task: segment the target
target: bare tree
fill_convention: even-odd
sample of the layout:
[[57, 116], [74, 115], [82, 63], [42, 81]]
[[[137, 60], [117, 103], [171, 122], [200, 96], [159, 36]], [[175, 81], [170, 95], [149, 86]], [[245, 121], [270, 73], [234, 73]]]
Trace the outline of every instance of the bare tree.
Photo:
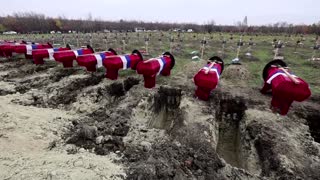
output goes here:
[[210, 33], [214, 31], [215, 27], [215, 22], [216, 21], [213, 20], [209, 21], [203, 25], [204, 29], [204, 31]]
[[46, 33], [52, 30], [66, 32], [70, 30], [75, 30], [81, 32], [95, 32], [104, 30], [104, 29], [124, 31], [132, 30], [136, 27], [142, 27], [148, 30], [156, 30], [167, 31], [175, 28], [188, 29], [192, 29], [196, 32], [236, 32], [243, 31], [247, 33], [288, 33], [292, 34], [311, 33], [320, 34], [320, 21], [311, 25], [297, 25], [289, 24], [286, 22], [279, 22], [272, 24], [260, 26], [245, 26], [246, 17], [243, 22], [239, 21], [232, 26], [226, 25], [216, 25], [213, 20], [207, 22], [202, 25], [187, 23], [177, 23], [155, 22], [129, 21], [122, 19], [119, 21], [104, 21], [100, 19], [93, 19], [93, 18], [90, 12], [85, 20], [79, 19], [69, 19], [62, 15], [57, 18], [46, 17], [45, 15], [31, 12], [21, 12], [19, 13], [15, 13], [4, 17], [0, 17], [0, 31], [13, 30], [22, 33], [28, 33], [33, 32]]

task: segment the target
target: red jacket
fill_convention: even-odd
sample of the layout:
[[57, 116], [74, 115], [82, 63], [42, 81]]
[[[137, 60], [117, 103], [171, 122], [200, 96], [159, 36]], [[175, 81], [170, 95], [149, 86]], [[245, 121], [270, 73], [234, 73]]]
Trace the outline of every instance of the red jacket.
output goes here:
[[34, 62], [36, 65], [40, 64], [44, 64], [44, 63], [43, 59], [45, 58], [49, 58], [51, 60], [55, 59], [53, 57], [54, 52], [70, 50], [69, 48], [64, 48], [60, 47], [62, 48], [58, 48], [42, 49], [38, 49], [32, 50], [32, 54]]
[[304, 80], [300, 78], [295, 76], [298, 81], [300, 82], [299, 84], [295, 84], [283, 71], [276, 67], [271, 67], [268, 71], [268, 76], [261, 91], [261, 93], [267, 93], [270, 89], [272, 92], [272, 100], [271, 105], [275, 108], [281, 109], [280, 110], [280, 114], [285, 115], [287, 114], [290, 107], [293, 101], [296, 101], [301, 102], [305, 100], [312, 95], [309, 86]]
[[216, 64], [209, 70], [208, 74], [205, 73], [208, 68], [209, 68], [210, 64], [209, 62], [206, 66], [199, 70], [199, 71], [194, 77], [194, 82], [197, 87], [195, 94], [198, 98], [204, 100], [208, 100], [211, 92], [213, 90], [216, 88], [219, 81], [220, 76], [221, 72], [221, 64]]
[[130, 68], [134, 70], [135, 70], [138, 63], [144, 60], [137, 54], [132, 54], [130, 55], [118, 55], [106, 57], [105, 61], [103, 61], [103, 66], [107, 69], [106, 73], [106, 77], [109, 79], [114, 80], [118, 78], [118, 73], [119, 69], [126, 69]]
[[143, 61], [140, 61], [137, 65], [137, 72], [138, 74], [142, 74], [144, 77], [144, 86], [147, 88], [151, 88], [155, 87], [156, 76], [160, 74], [164, 76], [169, 76], [171, 71], [172, 65], [174, 63], [172, 58], [168, 56], [163, 56], [159, 58], [152, 58], [152, 60], [147, 62]]
[[53, 56], [55, 60], [55, 61], [63, 63], [63, 66], [66, 68], [73, 67], [73, 61], [80, 55], [90, 54], [95, 53], [91, 50], [93, 49], [85, 48], [81, 48], [83, 49], [73, 50], [61, 51], [55, 52]]
[[107, 51], [103, 52], [94, 54], [87, 54], [78, 56], [77, 59], [76, 59], [79, 66], [83, 66], [86, 67], [87, 71], [94, 72], [95, 72], [97, 68], [99, 68], [103, 66], [103, 63], [108, 56], [112, 56], [115, 55], [113, 51]]

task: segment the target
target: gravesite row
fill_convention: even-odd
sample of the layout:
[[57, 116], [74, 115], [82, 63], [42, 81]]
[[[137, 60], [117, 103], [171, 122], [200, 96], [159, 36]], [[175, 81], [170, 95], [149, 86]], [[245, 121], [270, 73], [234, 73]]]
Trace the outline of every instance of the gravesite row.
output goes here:
[[[45, 63], [44, 59], [54, 60], [59, 63], [62, 63], [64, 68], [72, 68], [75, 60], [79, 66], [85, 67], [87, 71], [94, 73], [99, 68], [104, 67], [106, 71], [105, 77], [111, 80], [117, 80], [119, 70], [131, 69], [142, 75], [144, 79], [144, 87], [153, 89], [156, 85], [156, 77], [160, 75], [165, 76], [170, 76], [172, 69], [176, 66], [173, 47], [175, 39], [170, 36], [169, 43], [169, 51], [162, 54], [156, 57], [144, 58], [151, 56], [149, 53], [149, 47], [150, 35], [144, 38], [145, 45], [143, 50], [134, 50], [129, 54], [118, 54], [117, 51], [125, 51], [128, 42], [130, 38], [126, 32], [122, 39], [122, 48], [114, 49], [110, 48], [106, 51], [95, 52], [92, 46], [92, 35], [89, 36], [89, 43], [86, 47], [76, 48], [72, 49], [70, 45], [66, 43], [66, 36], [62, 35], [62, 41], [65, 47], [52, 47], [60, 44], [54, 44], [55, 37], [51, 36], [52, 43], [36, 43], [29, 41], [19, 40], [13, 39], [0, 41], [0, 57], [11, 58], [19, 54], [23, 54], [27, 60], [31, 60], [36, 65], [41, 65]], [[270, 107], [273, 112], [277, 112], [283, 115], [287, 114], [291, 105], [295, 101], [301, 102], [311, 97], [311, 91], [307, 82], [291, 71], [284, 60], [284, 57], [279, 55], [280, 50], [285, 46], [281, 40], [273, 39], [272, 44], [274, 51], [274, 56], [272, 61], [268, 62], [261, 71], [264, 82], [261, 92], [262, 94], [272, 92], [272, 99]], [[244, 45], [242, 34], [236, 44], [236, 56], [230, 63], [226, 63], [223, 59], [224, 50], [227, 43], [226, 39], [221, 36], [222, 41], [220, 41], [222, 48], [220, 52], [220, 56], [213, 56], [204, 60], [204, 53], [209, 40], [204, 37], [200, 42], [200, 53], [197, 51], [193, 51], [191, 60], [196, 61], [203, 61], [203, 68], [199, 69], [198, 73], [194, 75], [193, 82], [197, 88], [194, 94], [197, 98], [206, 101], [210, 98], [210, 93], [219, 85], [220, 76], [223, 76], [224, 65], [241, 66], [241, 62], [239, 56], [241, 49]], [[310, 60], [317, 61], [318, 59], [315, 55], [319, 49], [320, 44], [317, 36], [313, 50], [312, 56]], [[252, 36], [247, 43], [248, 46], [246, 56], [251, 57], [252, 47], [255, 45]], [[160, 34], [158, 40], [160, 43], [158, 46], [162, 45], [163, 34]], [[295, 52], [301, 43], [302, 39], [296, 41]], [[234, 39], [231, 34], [227, 44], [232, 44]], [[75, 35], [77, 47], [79, 47], [79, 36]], [[183, 43], [182, 37], [178, 34], [178, 43]], [[107, 36], [103, 39], [108, 48]], [[116, 33], [114, 39], [118, 38]]]

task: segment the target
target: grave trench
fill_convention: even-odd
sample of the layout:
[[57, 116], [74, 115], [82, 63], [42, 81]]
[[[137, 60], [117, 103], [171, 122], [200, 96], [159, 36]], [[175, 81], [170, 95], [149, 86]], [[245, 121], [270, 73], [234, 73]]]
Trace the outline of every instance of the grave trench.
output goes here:
[[[233, 145], [223, 143], [226, 139], [232, 142], [241, 142], [241, 123], [246, 107], [244, 101], [236, 99], [229, 99], [215, 100], [214, 104], [218, 104], [216, 108], [211, 112], [204, 112], [209, 113], [216, 112], [217, 121], [223, 121], [230, 124], [234, 123], [231, 128], [228, 128], [220, 122], [220, 129], [224, 128], [226, 132], [233, 132], [236, 128], [239, 132], [239, 135], [228, 136], [220, 130], [219, 141], [217, 150], [205, 139], [194, 140], [202, 136], [191, 135], [187, 138], [192, 140], [192, 144], [186, 143], [181, 146], [177, 146], [171, 142], [162, 142], [165, 144], [153, 144], [150, 151], [146, 151], [137, 146], [126, 146], [123, 142], [123, 137], [127, 136], [130, 127], [128, 123], [130, 120], [132, 111], [140, 101], [140, 96], [134, 97], [135, 101], [131, 101], [132, 96], [123, 96], [124, 98], [114, 102], [115, 104], [107, 109], [103, 107], [93, 113], [84, 115], [88, 117], [87, 121], [77, 120], [73, 122], [74, 126], [64, 138], [67, 143], [75, 144], [79, 148], [81, 147], [100, 155], [106, 155], [110, 152], [123, 152], [125, 157], [124, 163], [128, 163], [129, 168], [128, 171], [136, 172], [129, 176], [143, 176], [151, 172], [145, 172], [145, 168], [150, 168], [154, 167], [158, 170], [152, 173], [152, 178], [166, 176], [172, 177], [184, 172], [174, 168], [176, 162], [184, 162], [191, 157], [196, 158], [191, 162], [195, 164], [188, 168], [194, 177], [210, 177], [216, 173], [215, 168], [220, 168], [225, 167], [218, 157], [218, 154], [233, 166], [246, 169], [244, 165], [245, 161], [241, 155], [240, 150], [240, 143]], [[148, 111], [153, 111], [154, 116], [149, 117], [149, 127], [154, 127], [167, 130], [171, 135], [172, 131], [179, 128], [183, 128], [183, 116], [179, 108], [182, 95], [181, 89], [176, 88], [160, 87], [159, 91], [153, 97], [149, 97], [148, 103], [150, 108], [142, 108]], [[147, 162], [147, 158], [151, 156], [158, 158], [163, 158], [165, 164], [151, 162]], [[197, 124], [188, 128], [199, 128], [200, 132], [207, 129], [205, 126]], [[124, 108], [118, 106], [124, 102], [130, 102], [130, 104]], [[77, 153], [78, 149], [70, 149], [69, 153]], [[218, 149], [224, 149], [229, 145], [227, 153]], [[97, 143], [97, 137], [102, 136], [101, 142]], [[225, 158], [224, 155], [231, 155], [231, 158]], [[119, 96], [116, 94], [107, 94], [110, 96]], [[209, 162], [210, 170], [206, 169]], [[143, 98], [147, 94], [141, 94]], [[181, 168], [186, 168], [184, 164]], [[183, 134], [188, 136], [190, 134]]]
[[23, 94], [30, 90], [31, 89], [38, 89], [46, 87], [48, 84], [60, 81], [63, 78], [70, 75], [74, 74], [80, 70], [74, 68], [70, 69], [62, 69], [54, 64], [52, 63], [47, 63], [49, 64], [42, 65], [26, 64], [27, 66], [22, 65], [21, 67], [15, 67], [15, 69], [8, 68], [8, 70], [7, 74], [5, 74], [1, 75], [2, 81], [10, 83], [14, 86], [13, 91], [0, 93], [4, 95], [10, 94], [18, 92], [22, 94]]
[[[146, 93], [133, 92], [133, 94], [138, 93], [138, 96], [124, 96], [126, 92], [130, 91], [131, 88], [139, 83], [140, 79], [129, 77], [121, 82], [117, 81], [108, 85], [104, 88], [99, 90], [95, 89], [95, 91], [99, 91], [96, 96], [103, 96], [111, 101], [110, 97], [114, 97], [111, 104], [103, 104], [96, 102], [102, 106], [94, 112], [87, 114], [83, 114], [83, 118], [74, 121], [73, 126], [68, 133], [64, 135], [63, 139], [65, 139], [66, 143], [71, 144], [90, 150], [99, 155], [106, 155], [110, 152], [123, 151], [128, 147], [124, 147], [123, 139], [129, 131], [129, 123], [131, 116], [131, 112], [136, 108], [142, 97], [146, 96]], [[164, 103], [158, 94], [153, 98]], [[100, 143], [96, 143], [96, 138], [100, 136], [103, 137]], [[119, 107], [123, 102], [127, 102], [126, 105], [127, 108]], [[161, 107], [157, 107], [157, 111], [160, 111]], [[76, 152], [69, 152], [71, 153], [77, 153]]]
[[19, 78], [27, 76], [33, 75], [36, 73], [42, 72], [54, 67], [56, 67], [56, 63], [54, 62], [47, 62], [46, 64], [40, 65], [36, 65], [31, 62], [30, 61], [30, 60], [23, 59], [21, 60], [15, 60], [9, 64], [10, 63], [5, 63], [1, 64], [0, 69], [1, 70], [9, 71], [7, 75], [2, 75], [2, 78], [5, 79], [12, 79]]
[[182, 94], [182, 90], [163, 86], [161, 86], [159, 90], [155, 95], [153, 99], [153, 105], [154, 117], [150, 119], [149, 123], [148, 121], [148, 126], [152, 128], [164, 129], [168, 131], [172, 129], [176, 122], [175, 119], [179, 118], [180, 114], [178, 113], [180, 112], [178, 108], [179, 108]]
[[[228, 163], [234, 166], [242, 168], [241, 155], [239, 154], [240, 138], [240, 134], [239, 129], [241, 120], [243, 115], [244, 109], [234, 109], [233, 105], [238, 105], [232, 100], [225, 100], [220, 103], [221, 111], [218, 117], [220, 122], [219, 137], [219, 141], [217, 151]], [[180, 116], [177, 109], [179, 107], [181, 98], [181, 89], [168, 89], [161, 87], [159, 91], [159, 94], [155, 95], [154, 100], [156, 103], [154, 105], [154, 110], [158, 116], [157, 118], [153, 118], [157, 121], [150, 122], [150, 127], [154, 127], [162, 129], [170, 130], [177, 122], [173, 121]], [[60, 94], [58, 97], [54, 97], [54, 102], [49, 102], [49, 107], [56, 107], [57, 104], [53, 103], [57, 100], [61, 101], [65, 105], [69, 104], [75, 100], [76, 96], [79, 92], [79, 86], [81, 92], [81, 89], [87, 86], [99, 84], [103, 77], [97, 77], [92, 81], [91, 77], [90, 79], [77, 81], [75, 84], [70, 84], [64, 87], [65, 93]], [[110, 95], [119, 96], [123, 95], [122, 91], [119, 91], [119, 86], [115, 84], [114, 85], [115, 88], [111, 87]], [[124, 83], [124, 87], [127, 91], [135, 84], [131, 85], [130, 83]], [[58, 81], [66, 74], [61, 73], [54, 81]], [[72, 92], [76, 91], [72, 95], [65, 99], [66, 93]], [[67, 74], [72, 73], [74, 71], [67, 71]], [[223, 151], [226, 147], [229, 151]], [[230, 107], [228, 104], [231, 102]], [[231, 133], [235, 131], [235, 134]]]
[[[320, 143], [320, 119], [319, 106], [313, 106], [305, 108], [308, 109], [305, 119], [307, 120], [307, 124], [309, 125], [310, 132], [312, 137], [313, 137], [316, 142]], [[320, 96], [318, 95], [312, 95], [310, 98], [311, 102], [318, 104], [320, 101]], [[304, 112], [303, 110], [302, 112]]]
[[23, 65], [29, 64], [29, 61], [25, 59], [21, 58], [17, 59], [11, 59], [3, 58], [5, 59], [0, 59], [1, 63], [0, 66], [0, 70], [2, 70], [14, 68], [19, 67]]
[[305, 124], [309, 126], [309, 131], [315, 142], [320, 143], [320, 118], [319, 107], [318, 103], [320, 99], [320, 96], [311, 96], [309, 101], [313, 103], [308, 105], [298, 107], [295, 111], [295, 113], [298, 117], [306, 120]]
[[[16, 99], [12, 100], [12, 102], [17, 103], [23, 105], [30, 106], [28, 105], [34, 106], [48, 108], [46, 107], [55, 108], [61, 108], [63, 107], [68, 109], [70, 104], [76, 101], [77, 95], [85, 88], [89, 86], [93, 86], [99, 84], [104, 78], [104, 74], [96, 74], [92, 75], [84, 76], [70, 78], [66, 79], [62, 79], [63, 75], [56, 78], [57, 82], [50, 82], [43, 86], [41, 86], [42, 84], [38, 84], [40, 89], [35, 91], [26, 91], [30, 87], [18, 87], [18, 91], [24, 92], [25, 90], [28, 98]], [[35, 83], [35, 88], [37, 85]], [[55, 78], [50, 79], [54, 80]], [[61, 81], [66, 80], [63, 82]], [[69, 72], [72, 73], [72, 71]]]
[[[244, 120], [245, 109], [247, 109], [246, 100], [240, 97], [223, 97], [219, 94], [211, 99], [210, 107], [215, 115], [215, 120], [220, 126], [215, 130], [219, 132], [217, 138], [216, 151], [219, 156], [232, 166], [243, 169], [255, 174], [260, 173], [261, 169], [259, 165], [259, 158], [256, 154], [252, 154], [253, 151], [256, 151], [252, 145], [253, 143], [246, 139], [247, 133]], [[165, 129], [170, 134], [174, 134], [173, 130], [176, 130], [183, 127], [183, 114], [179, 108], [181, 98], [182, 100], [181, 89], [166, 88], [161, 87], [158, 94], [155, 95], [153, 105], [154, 116], [149, 120], [149, 127], [152, 128]], [[258, 168], [251, 165], [247, 164], [247, 159], [250, 158], [250, 163], [258, 164]], [[204, 113], [210, 113], [209, 111]], [[193, 127], [197, 129], [197, 126]]]
[[219, 123], [219, 134], [217, 148], [217, 153], [228, 163], [233, 166], [240, 168], [245, 168], [245, 160], [243, 159], [241, 145], [242, 136], [244, 136], [242, 128], [243, 124], [243, 119], [244, 113], [247, 108], [243, 99], [239, 99], [239, 100], [231, 98], [227, 98], [225, 99], [220, 99], [219, 105], [218, 107], [218, 111], [216, 111], [216, 117]]
[[80, 93], [82, 89], [87, 87], [96, 85], [100, 83], [104, 77], [104, 75], [91, 75], [93, 76], [89, 76], [82, 78], [78, 78], [65, 85], [62, 85], [62, 87], [58, 87], [58, 89], [55, 87], [48, 88], [45, 90], [47, 94], [51, 94], [57, 91], [57, 93], [50, 96], [45, 104], [49, 107], [55, 108], [60, 104], [64, 105], [68, 105], [76, 101], [76, 96]]
[[[131, 112], [137, 105], [140, 100], [137, 96], [135, 101], [130, 101], [126, 104], [127, 108], [123, 108], [119, 107], [122, 102], [133, 97], [124, 96], [131, 88], [139, 83], [141, 80], [133, 77], [129, 77], [124, 80], [112, 82], [113, 83], [107, 85], [102, 88], [101, 87], [92, 89], [89, 91], [84, 93], [96, 96], [92, 98], [98, 100], [93, 103], [99, 104], [100, 108], [97, 109], [90, 113], [86, 113], [82, 114], [81, 118], [73, 121], [73, 127], [69, 129], [68, 133], [64, 135], [63, 139], [69, 144], [73, 144], [80, 148], [84, 148], [93, 152], [99, 155], [106, 155], [110, 152], [122, 151], [125, 149], [123, 141], [123, 137], [126, 136], [129, 130], [128, 120], [130, 119]], [[97, 144], [96, 137], [102, 137], [101, 142]], [[101, 101], [101, 97], [108, 101]], [[77, 150], [70, 152], [68, 153], [76, 153]]]
[[320, 115], [319, 111], [314, 110], [314, 111], [311, 112], [307, 114], [306, 118], [305, 118], [307, 121], [307, 125], [309, 126], [309, 130], [315, 142], [320, 143]]
[[30, 90], [31, 89], [39, 89], [44, 88], [50, 84], [53, 83], [57, 82], [64, 78], [77, 73], [78, 71], [79, 73], [79, 69], [72, 68], [70, 69], [66, 69], [56, 68], [58, 69], [54, 69], [48, 76], [35, 76], [28, 78], [22, 80], [17, 82], [16, 91], [22, 94], [23, 94]]

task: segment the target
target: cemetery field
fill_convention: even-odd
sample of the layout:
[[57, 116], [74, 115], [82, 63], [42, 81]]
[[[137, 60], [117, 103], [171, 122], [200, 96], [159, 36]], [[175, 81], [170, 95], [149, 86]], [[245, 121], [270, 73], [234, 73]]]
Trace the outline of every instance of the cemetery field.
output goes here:
[[[151, 56], [145, 56], [145, 58], [155, 57], [165, 51], [171, 51], [175, 56], [177, 61], [177, 65], [173, 70], [173, 75], [178, 72], [182, 71], [184, 66], [193, 60], [190, 59], [196, 55], [201, 56], [201, 40], [206, 39], [207, 43], [205, 47], [203, 59], [209, 58], [213, 56], [221, 56], [227, 65], [236, 57], [237, 51], [237, 43], [240, 38], [240, 34], [222, 33], [201, 34], [199, 33], [178, 33], [156, 32], [146, 32], [144, 33], [104, 33], [70, 34], [60, 34], [28, 35], [12, 35], [0, 36], [0, 39], [14, 39], [16, 40], [23, 39], [36, 42], [49, 42], [55, 44], [55, 47], [63, 46], [65, 44], [69, 44], [74, 48], [91, 44], [96, 51], [102, 51], [111, 48], [115, 49], [119, 54], [124, 53], [130, 53], [133, 49], [144, 50], [146, 49], [145, 41], [148, 37], [148, 52]], [[240, 59], [243, 65], [249, 72], [250, 76], [247, 80], [247, 84], [252, 87], [260, 87], [262, 82], [261, 72], [265, 64], [274, 58], [274, 42], [277, 44], [279, 40], [284, 44], [283, 48], [279, 50], [280, 56], [283, 56], [285, 61], [295, 74], [303, 78], [309, 83], [313, 93], [320, 94], [320, 84], [319, 79], [320, 73], [319, 68], [320, 61], [311, 61], [311, 58], [320, 58], [320, 50], [312, 50], [316, 43], [316, 35], [294, 35], [278, 34], [274, 35], [260, 34], [244, 35], [242, 39], [244, 43], [239, 54]], [[198, 50], [198, 54], [193, 55], [191, 53]], [[252, 56], [246, 56], [246, 52], [250, 52]], [[250, 38], [253, 45], [249, 48]], [[223, 49], [222, 41], [226, 41]], [[296, 43], [300, 40], [300, 44]]]
[[[47, 59], [43, 65], [36, 65], [21, 55], [6, 58], [0, 57], [0, 179], [73, 179], [110, 179], [114, 180], [129, 179], [137, 179], [141, 180], [158, 179], [182, 180], [191, 179], [207, 180], [216, 179], [318, 179], [320, 166], [320, 77], [320, 50], [313, 49], [316, 44], [316, 35], [293, 35], [279, 34], [275, 35], [263, 34], [244, 35], [238, 56], [241, 65], [230, 64], [236, 58], [240, 34], [221, 33], [202, 34], [198, 33], [156, 32], [147, 32], [131, 33], [111, 33], [16, 35], [0, 35], [0, 40], [11, 40], [43, 43], [50, 42], [55, 47], [62, 47], [69, 43], [73, 50], [90, 44], [97, 53], [112, 48], [119, 54], [129, 54], [135, 49], [139, 50], [146, 59], [156, 57], [169, 50], [175, 58], [176, 63], [169, 76], [157, 76], [155, 88], [150, 89], [144, 88], [144, 78], [133, 70], [120, 70], [118, 80], [110, 80], [105, 77], [105, 68], [103, 67], [92, 73], [74, 63], [73, 68], [64, 68], [61, 63]], [[281, 116], [270, 111], [271, 94], [264, 95], [259, 92], [263, 84], [262, 71], [265, 65], [275, 57], [275, 46], [280, 41], [284, 44], [278, 51], [277, 56], [282, 57], [294, 73], [309, 83], [313, 95], [305, 102], [294, 102], [287, 116]], [[194, 97], [195, 87], [193, 77], [211, 56], [219, 56], [224, 60], [225, 66], [217, 88], [211, 93], [209, 101], [202, 101]]]

